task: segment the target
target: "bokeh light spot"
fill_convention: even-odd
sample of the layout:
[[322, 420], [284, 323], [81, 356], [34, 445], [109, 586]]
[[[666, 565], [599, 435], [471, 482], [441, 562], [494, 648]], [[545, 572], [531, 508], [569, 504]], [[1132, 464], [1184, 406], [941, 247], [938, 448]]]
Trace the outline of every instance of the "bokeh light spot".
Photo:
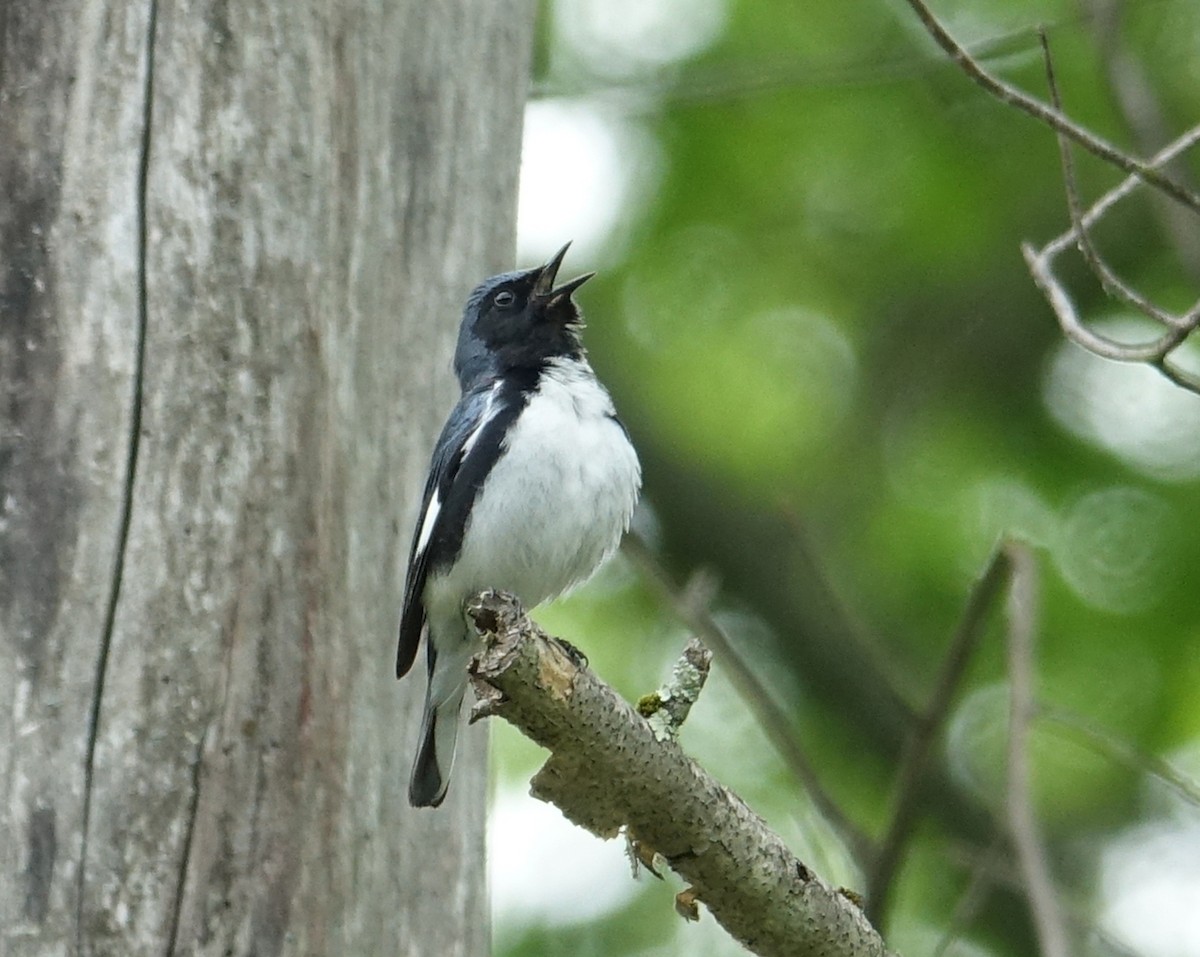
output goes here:
[[619, 247], [623, 229], [627, 230], [636, 220], [637, 199], [656, 186], [660, 170], [659, 151], [653, 138], [632, 121], [616, 118], [598, 107], [577, 101], [532, 100], [526, 108], [518, 209], [518, 261], [529, 262], [545, 259], [570, 239], [574, 243], [572, 257], [576, 262], [599, 259], [603, 250], [615, 253]]
[[489, 817], [488, 854], [493, 912], [500, 930], [533, 922], [555, 926], [594, 919], [627, 903], [639, 890], [631, 875], [621, 842], [598, 840], [595, 836], [567, 821], [556, 807], [533, 799], [520, 790], [501, 791], [494, 800]]
[[[1097, 356], [1070, 342], [1061, 343], [1050, 363], [1044, 386], [1045, 403], [1056, 420], [1072, 433], [1112, 453], [1127, 464], [1157, 478], [1182, 481], [1200, 476], [1200, 397], [1178, 387], [1147, 365], [1112, 362]], [[1148, 323], [1126, 318], [1097, 323], [1097, 330], [1119, 341], [1146, 341], [1160, 331]]]
[[1193, 810], [1190, 820], [1162, 820], [1132, 828], [1107, 848], [1102, 859], [1101, 895], [1105, 904], [1104, 924], [1112, 935], [1147, 957], [1194, 957], [1200, 953], [1200, 922], [1196, 919], [1200, 904], [1200, 820]]
[[596, 75], [619, 79], [639, 76], [701, 53], [720, 35], [726, 20], [725, 0], [557, 0], [554, 21], [556, 32], [570, 54]]
[[1031, 486], [1015, 479], [992, 477], [979, 483], [974, 489], [975, 507], [978, 518], [981, 543], [985, 549], [991, 549], [1002, 537], [1016, 539], [1036, 547], [1049, 547], [1057, 541], [1059, 522], [1056, 512]]
[[1006, 682], [979, 689], [965, 698], [952, 716], [947, 733], [949, 766], [955, 779], [988, 806], [1000, 807], [1005, 791], [1005, 775], [1009, 712], [1009, 689]]
[[1091, 493], [1081, 498], [1065, 513], [1059, 545], [1054, 551], [1054, 558], [1063, 577], [1080, 598], [1095, 607], [1118, 613], [1132, 613], [1148, 609], [1162, 596], [1168, 571], [1172, 510], [1161, 498], [1138, 488], [1120, 486]]

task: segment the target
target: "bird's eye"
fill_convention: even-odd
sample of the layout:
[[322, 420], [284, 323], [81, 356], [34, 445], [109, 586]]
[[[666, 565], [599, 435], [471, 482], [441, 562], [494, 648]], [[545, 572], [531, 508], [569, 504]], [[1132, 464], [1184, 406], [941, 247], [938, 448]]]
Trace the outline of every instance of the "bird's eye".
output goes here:
[[507, 290], [501, 290], [494, 295], [493, 300], [494, 304], [499, 307], [504, 308], [512, 306], [515, 301], [515, 297], [513, 293]]

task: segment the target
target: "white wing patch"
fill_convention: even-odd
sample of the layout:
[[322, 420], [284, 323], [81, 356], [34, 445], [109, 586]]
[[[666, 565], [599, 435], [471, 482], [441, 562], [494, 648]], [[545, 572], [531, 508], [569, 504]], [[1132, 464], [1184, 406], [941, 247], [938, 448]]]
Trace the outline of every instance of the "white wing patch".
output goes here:
[[482, 432], [496, 413], [496, 400], [502, 385], [498, 380], [492, 387], [487, 396], [486, 402], [476, 426], [464, 441], [460, 455], [460, 459], [465, 459], [472, 449]]
[[[477, 424], [464, 441], [458, 457], [460, 462], [466, 458], [484, 430], [496, 413], [497, 399], [502, 385], [498, 380], [490, 390]], [[442, 504], [439, 492], [435, 487], [419, 529], [414, 555], [421, 555], [429, 544]]]
[[420, 527], [414, 556], [422, 554], [428, 545], [441, 507], [441, 502], [438, 490], [434, 489]]

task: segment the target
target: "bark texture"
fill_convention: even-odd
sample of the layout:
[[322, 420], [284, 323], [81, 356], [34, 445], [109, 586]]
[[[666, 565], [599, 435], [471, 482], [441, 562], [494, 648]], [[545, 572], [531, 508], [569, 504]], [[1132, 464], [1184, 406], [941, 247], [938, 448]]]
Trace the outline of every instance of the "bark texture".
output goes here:
[[448, 801], [439, 812], [413, 812], [403, 799], [423, 690], [419, 679], [396, 685], [391, 666], [408, 538], [432, 437], [455, 392], [448, 361], [464, 296], [477, 279], [511, 265], [517, 169], [533, 10], [522, 0], [304, 2], [200, 0], [13, 0], [0, 6], [0, 404], [0, 728], [0, 951], [7, 955], [485, 954], [488, 934], [483, 871], [484, 737], [466, 734]]
[[500, 715], [552, 754], [531, 782], [533, 795], [556, 805], [569, 820], [604, 838], [614, 837], [623, 830], [648, 856], [655, 851], [690, 885], [681, 897], [682, 910], [702, 902], [729, 933], [760, 957], [894, 957], [849, 894], [831, 889], [789, 849], [745, 803], [686, 756], [670, 735], [656, 734], [655, 728], [561, 645], [551, 640], [523, 614], [512, 597], [489, 591], [468, 608], [486, 643], [471, 665], [477, 697], [475, 716]]

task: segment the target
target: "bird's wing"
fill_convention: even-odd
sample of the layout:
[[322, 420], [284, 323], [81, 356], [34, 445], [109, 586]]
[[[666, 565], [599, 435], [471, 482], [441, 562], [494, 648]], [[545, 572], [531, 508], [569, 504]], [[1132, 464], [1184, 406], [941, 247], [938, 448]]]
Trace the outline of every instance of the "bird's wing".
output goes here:
[[410, 555], [399, 634], [396, 668], [397, 678], [406, 674], [414, 662], [426, 617], [422, 594], [431, 569], [440, 564], [450, 562], [457, 556], [471, 506], [483, 481], [499, 454], [505, 432], [519, 409], [519, 403], [505, 401], [501, 383], [495, 382], [465, 394], [448, 419], [435, 447]]

